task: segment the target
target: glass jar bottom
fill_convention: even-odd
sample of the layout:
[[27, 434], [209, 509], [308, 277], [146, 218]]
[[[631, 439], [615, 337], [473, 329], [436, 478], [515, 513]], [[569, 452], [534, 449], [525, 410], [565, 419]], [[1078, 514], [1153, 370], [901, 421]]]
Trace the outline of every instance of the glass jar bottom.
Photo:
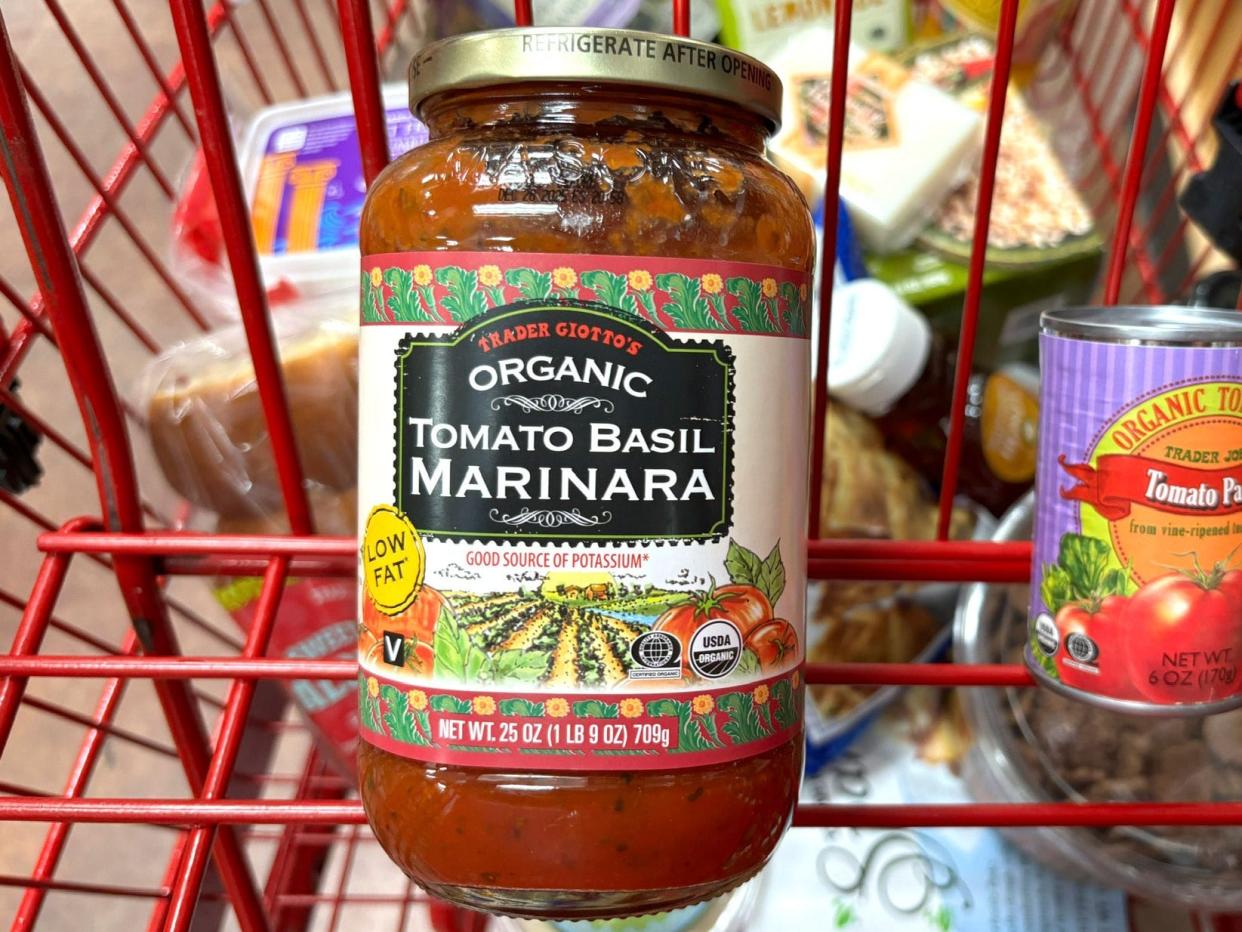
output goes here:
[[758, 874], [764, 865], [760, 864], [731, 878], [711, 883], [668, 888], [625, 891], [574, 891], [526, 890], [424, 883], [422, 888], [429, 894], [461, 907], [513, 917], [547, 920], [604, 919], [669, 911], [694, 905], [728, 893]]

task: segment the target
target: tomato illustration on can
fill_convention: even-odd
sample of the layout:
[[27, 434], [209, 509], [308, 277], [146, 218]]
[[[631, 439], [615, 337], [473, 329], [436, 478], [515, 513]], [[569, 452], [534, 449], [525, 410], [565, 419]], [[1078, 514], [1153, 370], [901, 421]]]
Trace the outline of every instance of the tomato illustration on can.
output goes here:
[[1204, 714], [1242, 705], [1242, 401], [1242, 315], [1210, 309], [1165, 307], [1067, 309], [1044, 313], [1041, 324], [1041, 415], [1028, 665], [1041, 683], [1113, 709], [1132, 712]]

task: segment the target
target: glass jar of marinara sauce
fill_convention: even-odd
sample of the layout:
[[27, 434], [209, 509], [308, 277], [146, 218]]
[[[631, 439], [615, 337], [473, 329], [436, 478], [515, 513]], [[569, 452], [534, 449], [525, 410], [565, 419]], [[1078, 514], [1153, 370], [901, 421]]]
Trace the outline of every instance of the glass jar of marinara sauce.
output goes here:
[[709, 44], [629, 30], [532, 28], [473, 34], [430, 45], [411, 64], [411, 106], [430, 129], [431, 141], [398, 159], [373, 184], [362, 216], [361, 465], [360, 784], [370, 823], [388, 854], [427, 891], [466, 906], [531, 917], [600, 917], [677, 907], [725, 892], [761, 869], [790, 821], [801, 773], [808, 420], [808, 313], [814, 237], [807, 206], [795, 186], [762, 157], [765, 140], [779, 122], [780, 82], [758, 61]]

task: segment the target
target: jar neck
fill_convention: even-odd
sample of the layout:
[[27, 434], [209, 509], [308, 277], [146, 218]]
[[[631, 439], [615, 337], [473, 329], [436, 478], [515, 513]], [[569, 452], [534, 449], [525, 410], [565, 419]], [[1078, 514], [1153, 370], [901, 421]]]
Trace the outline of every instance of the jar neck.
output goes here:
[[761, 118], [737, 105], [707, 97], [690, 96], [632, 86], [531, 84], [449, 91], [426, 99], [417, 111], [427, 126], [431, 139], [483, 128], [498, 132], [513, 130], [524, 135], [562, 133], [622, 137], [636, 132], [697, 138], [712, 145], [732, 145], [762, 154], [770, 128]]

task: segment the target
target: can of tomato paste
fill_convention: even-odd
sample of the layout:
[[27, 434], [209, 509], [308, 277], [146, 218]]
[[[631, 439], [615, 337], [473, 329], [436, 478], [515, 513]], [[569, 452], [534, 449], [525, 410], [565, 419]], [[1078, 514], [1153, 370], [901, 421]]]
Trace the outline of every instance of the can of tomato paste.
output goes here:
[[1098, 705], [1139, 714], [1207, 714], [1242, 705], [1242, 390], [1242, 314], [1224, 310], [1172, 307], [1069, 308], [1044, 313], [1041, 324], [1042, 398], [1027, 663], [1040, 683]]

